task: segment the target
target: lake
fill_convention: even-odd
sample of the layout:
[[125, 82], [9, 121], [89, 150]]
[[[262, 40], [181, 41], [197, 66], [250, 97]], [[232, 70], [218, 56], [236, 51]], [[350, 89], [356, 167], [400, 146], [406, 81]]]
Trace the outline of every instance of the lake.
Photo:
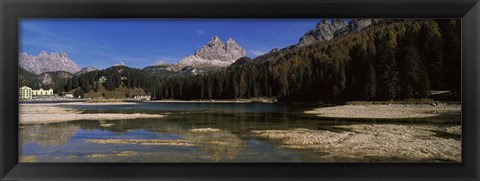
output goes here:
[[[285, 130], [302, 128], [312, 130], [328, 130], [334, 132], [340, 132], [345, 131], [332, 126], [347, 124], [356, 124], [346, 120], [321, 119], [313, 115], [303, 114], [304, 111], [316, 107], [301, 105], [254, 103], [176, 103], [144, 102], [144, 103], [120, 105], [65, 105], [65, 107], [79, 109], [86, 113], [131, 113], [166, 114], [163, 118], [150, 119], [116, 120], [103, 121], [99, 120], [86, 120], [56, 123], [29, 125], [21, 125], [19, 132], [19, 151], [21, 157], [29, 158], [36, 162], [315, 162], [322, 161], [322, 156], [330, 153], [320, 150], [296, 149], [284, 147], [279, 140], [269, 139], [251, 134], [255, 130]], [[452, 136], [439, 133], [439, 137]]]

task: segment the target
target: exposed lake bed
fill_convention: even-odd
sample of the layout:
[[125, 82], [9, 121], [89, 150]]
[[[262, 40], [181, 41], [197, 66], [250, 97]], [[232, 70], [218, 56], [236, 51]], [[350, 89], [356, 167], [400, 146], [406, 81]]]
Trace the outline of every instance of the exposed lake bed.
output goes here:
[[[20, 159], [27, 162], [127, 162], [131, 161], [142, 162], [438, 162], [461, 162], [461, 140], [460, 109], [452, 115], [439, 115], [427, 118], [415, 118], [418, 122], [387, 121], [379, 122], [369, 119], [353, 121], [346, 119], [325, 119], [304, 112], [317, 107], [270, 103], [222, 103], [214, 104], [197, 102], [193, 103], [179, 102], [143, 102], [145, 103], [108, 104], [64, 103], [60, 105], [45, 104], [39, 107], [47, 108], [51, 106], [69, 110], [76, 115], [122, 114], [163, 115], [159, 117], [143, 117], [128, 119], [119, 118], [110, 120], [101, 119], [85, 120], [74, 120], [45, 124], [45, 122], [25, 124], [20, 130]], [[431, 121], [437, 119], [459, 119], [443, 123]], [[23, 104], [19, 106], [32, 105], [41, 105], [43, 104]]]
[[[143, 114], [135, 113], [131, 114], [113, 113], [96, 113], [82, 114], [79, 110], [71, 108], [63, 107], [65, 105], [85, 105], [85, 103], [79, 102], [75, 102], [73, 103], [62, 103], [40, 104], [20, 104], [19, 108], [20, 112], [19, 120], [19, 124], [36, 124], [47, 123], [62, 122], [78, 120], [109, 120], [128, 119], [151, 118], [160, 118], [165, 115], [153, 114]], [[124, 105], [135, 104], [123, 102], [121, 103], [87, 103], [87, 105]]]
[[340, 161], [347, 162], [364, 162], [401, 161], [399, 162], [426, 160], [447, 160], [459, 162], [461, 158], [461, 145], [460, 141], [453, 138], [446, 139], [434, 136], [436, 134], [430, 130], [441, 129], [437, 127], [429, 125], [418, 125], [420, 126], [408, 125], [378, 124], [373, 125], [367, 124], [359, 124], [357, 125], [349, 125], [337, 126], [341, 128], [349, 129], [349, 131], [339, 132], [334, 132], [326, 130], [292, 129], [294, 130], [274, 130], [254, 131], [258, 136], [273, 139], [278, 139], [282, 140], [283, 146], [289, 148], [310, 150], [314, 151], [317, 150], [329, 153], [322, 158], [323, 161], [336, 162]]
[[[461, 110], [461, 104], [441, 104], [437, 105], [419, 104], [392, 104], [390, 105], [344, 105], [338, 106], [317, 108], [312, 110], [305, 111], [305, 113], [310, 114], [314, 114], [319, 117], [328, 118], [342, 118], [377, 119], [398, 119], [421, 118], [426, 118], [439, 116], [441, 114], [449, 113], [460, 114]], [[459, 119], [453, 121], [461, 121]]]

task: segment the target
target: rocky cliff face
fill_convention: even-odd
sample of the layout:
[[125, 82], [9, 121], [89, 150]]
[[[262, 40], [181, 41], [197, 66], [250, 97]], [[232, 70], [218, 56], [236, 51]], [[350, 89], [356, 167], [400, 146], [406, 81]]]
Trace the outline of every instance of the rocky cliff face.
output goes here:
[[233, 39], [229, 38], [225, 44], [221, 41], [219, 37], [215, 36], [205, 45], [198, 50], [196, 50], [194, 54], [186, 57], [180, 60], [179, 63], [180, 65], [189, 66], [205, 65], [222, 66], [227, 66], [233, 63], [238, 59], [242, 57], [246, 56], [246, 51], [237, 44]]
[[378, 22], [381, 19], [354, 19], [350, 21], [348, 25], [341, 19], [333, 19], [331, 23], [325, 19], [316, 25], [314, 29], [308, 31], [301, 37], [297, 46], [302, 46], [310, 44], [314, 42], [325, 41], [338, 37], [345, 35], [352, 32], [359, 31], [366, 27]]
[[380, 19], [352, 19], [352, 20], [348, 25], [348, 26], [342, 28], [336, 31], [334, 36], [337, 37], [345, 35], [349, 33], [359, 31], [373, 24], [377, 23], [382, 20]]
[[335, 19], [331, 22], [330, 22], [325, 19], [323, 20], [317, 24], [315, 28], [306, 32], [305, 35], [300, 38], [298, 45], [301, 46], [307, 45], [312, 43], [316, 41], [325, 41], [334, 38], [334, 36], [335, 32], [347, 26], [343, 19]]
[[49, 54], [42, 50], [38, 56], [29, 55], [25, 53], [19, 53], [19, 66], [24, 69], [31, 72], [38, 74], [48, 72], [63, 71], [71, 73], [75, 73], [80, 70], [77, 64], [68, 58], [67, 54], [63, 53], [51, 53]]

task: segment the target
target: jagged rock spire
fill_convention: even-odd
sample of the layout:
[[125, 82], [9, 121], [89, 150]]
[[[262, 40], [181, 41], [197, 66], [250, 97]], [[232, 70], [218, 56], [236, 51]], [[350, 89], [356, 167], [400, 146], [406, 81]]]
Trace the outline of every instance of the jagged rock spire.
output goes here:
[[237, 44], [232, 38], [228, 38], [225, 45], [222, 41], [218, 36], [214, 36], [207, 44], [202, 46], [199, 50], [196, 50], [194, 54], [186, 57], [180, 60], [179, 65], [202, 65], [204, 64], [220, 66], [227, 66], [231, 64], [240, 58], [246, 56], [246, 51]]

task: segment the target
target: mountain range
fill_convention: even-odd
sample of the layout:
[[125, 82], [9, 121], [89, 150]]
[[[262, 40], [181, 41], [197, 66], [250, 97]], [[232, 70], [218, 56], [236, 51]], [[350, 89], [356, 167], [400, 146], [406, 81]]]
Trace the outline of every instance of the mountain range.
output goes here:
[[[449, 90], [451, 94], [448, 99], [459, 100], [460, 81], [461, 44], [459, 40], [461, 36], [461, 21], [457, 19], [393, 19], [389, 20], [363, 19], [355, 19], [347, 22], [338, 19], [330, 21], [324, 20], [298, 38], [298, 42], [281, 49], [273, 49], [269, 52], [251, 59], [244, 56], [244, 50], [232, 39], [224, 43], [216, 36], [189, 56], [182, 61], [172, 64], [162, 62], [140, 69], [120, 64], [101, 70], [87, 68], [77, 75], [61, 71], [44, 73], [37, 75], [26, 70], [18, 76], [25, 80], [19, 84], [34, 87], [53, 87], [55, 93], [72, 92], [81, 97], [88, 98], [124, 98], [136, 93], [150, 93], [153, 99], [173, 99], [184, 100], [207, 99], [244, 99], [266, 97], [288, 102], [301, 102], [344, 103], [348, 101], [378, 100], [380, 101], [429, 98], [431, 90]], [[74, 75], [70, 78], [60, 79], [70, 75]], [[61, 83], [57, 80], [67, 80]]]
[[[148, 66], [142, 69], [145, 73], [162, 77], [203, 74], [210, 71], [224, 68], [234, 63], [238, 60], [238, 64], [244, 64], [252, 61], [246, 55], [246, 50], [238, 45], [234, 39], [228, 38], [225, 43], [217, 36], [213, 36], [211, 40], [197, 50], [192, 54], [180, 59], [176, 64], [165, 64], [161, 62], [152, 66]], [[62, 77], [66, 78], [77, 75], [83, 74], [98, 70], [94, 67], [90, 66], [80, 69], [74, 61], [68, 58], [67, 53], [49, 53], [42, 51], [36, 56], [25, 53], [19, 53], [19, 66], [23, 69], [19, 74], [33, 73], [22, 77], [31, 77], [36, 74], [38, 76], [33, 80], [38, 80], [43, 85], [53, 84], [55, 81], [50, 77]], [[273, 49], [268, 53], [264, 54], [261, 59], [265, 61], [279, 56], [290, 49], [305, 46], [317, 42], [327, 41], [365, 28], [380, 21], [379, 19], [353, 19], [348, 24], [342, 19], [334, 19], [330, 21], [323, 19], [314, 28], [308, 31], [300, 38], [298, 43], [284, 48], [280, 50]], [[112, 66], [126, 66], [122, 62]]]
[[[246, 50], [239, 46], [234, 39], [230, 38], [224, 43], [222, 41], [218, 36], [214, 36], [209, 42], [201, 47], [192, 54], [181, 59], [179, 61], [175, 66], [167, 64], [162, 64], [161, 67], [168, 65], [166, 69], [174, 71], [178, 71], [187, 66], [194, 67], [214, 66], [221, 67], [225, 67], [230, 65], [240, 58], [246, 56]], [[37, 75], [46, 72], [64, 71], [74, 74], [80, 74], [95, 70], [97, 69], [91, 66], [80, 69], [76, 63], [73, 60], [69, 59], [67, 53], [48, 53], [42, 50], [39, 55], [36, 56], [25, 53], [19, 53], [19, 65], [24, 69]], [[361, 30], [366, 27], [376, 23], [380, 21], [380, 19], [353, 19], [348, 24], [342, 19], [334, 19], [330, 21], [323, 19], [312, 29], [308, 31], [300, 38], [298, 43], [291, 47], [304, 46], [316, 42], [321, 42], [335, 38], [357, 31]], [[277, 49], [272, 49], [271, 53], [277, 51]]]

